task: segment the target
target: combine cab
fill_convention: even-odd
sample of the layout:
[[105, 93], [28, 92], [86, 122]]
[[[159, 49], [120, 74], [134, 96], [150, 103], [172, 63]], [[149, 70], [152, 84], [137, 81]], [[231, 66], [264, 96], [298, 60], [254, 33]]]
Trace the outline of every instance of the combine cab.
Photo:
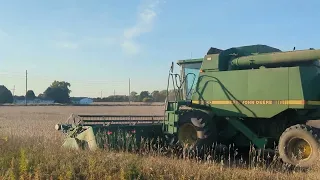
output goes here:
[[[173, 73], [173, 63], [169, 72], [168, 85], [172, 82], [176, 99], [165, 102], [164, 116], [122, 116], [100, 115], [72, 115], [67, 123], [56, 125], [56, 129], [66, 133], [67, 137], [63, 146], [79, 149], [87, 148], [91, 149], [117, 147], [126, 144], [134, 149], [140, 147], [142, 141], [162, 143], [166, 145], [183, 147], [193, 150], [202, 150], [206, 147], [214, 148], [213, 144], [234, 145], [239, 148], [249, 148], [252, 144], [259, 149], [274, 149], [283, 161], [292, 165], [303, 167], [310, 167], [319, 159], [320, 127], [320, 84], [319, 67], [320, 51], [313, 49], [283, 52], [276, 48], [264, 45], [250, 45], [222, 50], [212, 47], [203, 58], [178, 61], [181, 71], [178, 75]], [[277, 143], [277, 149], [273, 145]]]

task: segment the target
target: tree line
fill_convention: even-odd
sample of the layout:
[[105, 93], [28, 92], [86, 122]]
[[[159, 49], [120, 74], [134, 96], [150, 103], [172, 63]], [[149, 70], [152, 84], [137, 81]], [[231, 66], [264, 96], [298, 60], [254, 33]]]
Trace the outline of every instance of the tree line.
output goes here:
[[[24, 96], [16, 96], [14, 97], [9, 89], [3, 85], [0, 85], [0, 104], [13, 103], [15, 98], [17, 100], [22, 100], [26, 99], [29, 100], [33, 100], [37, 98], [44, 100], [51, 100], [57, 103], [72, 103], [72, 99], [75, 97], [70, 97], [71, 89], [70, 91], [71, 83], [64, 81], [54, 81], [44, 92], [36, 96], [33, 90], [28, 90]], [[167, 90], [155, 90], [152, 92], [146, 91], [142, 91], [138, 94], [136, 91], [132, 91], [129, 95], [111, 95], [107, 97], [102, 97], [92, 98], [94, 102], [129, 102], [127, 101], [136, 102], [164, 102], [167, 97]], [[168, 93], [168, 100], [174, 100], [175, 94], [173, 90], [169, 90]]]
[[[96, 102], [129, 102], [127, 101], [136, 102], [164, 102], [166, 99], [167, 95], [167, 91], [165, 90], [160, 90], [162, 91], [156, 90], [154, 90], [154, 91], [150, 93], [149, 91], [142, 91], [139, 93], [135, 92], [137, 91], [133, 91], [129, 94], [131, 95], [112, 95], [107, 97], [99, 98], [94, 98], [93, 100]], [[168, 92], [168, 99], [170, 100], [174, 100], [174, 92], [175, 91], [171, 90], [169, 91]]]

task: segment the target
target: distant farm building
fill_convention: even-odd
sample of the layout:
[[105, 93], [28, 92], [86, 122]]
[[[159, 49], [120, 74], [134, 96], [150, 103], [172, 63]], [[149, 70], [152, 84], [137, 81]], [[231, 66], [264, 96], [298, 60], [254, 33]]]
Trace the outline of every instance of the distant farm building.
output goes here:
[[93, 102], [93, 100], [89, 98], [85, 97], [72, 97], [71, 100], [73, 104], [92, 104]]
[[[54, 104], [54, 101], [53, 100], [43, 99], [39, 99], [38, 98], [31, 100], [27, 100], [27, 104]], [[14, 99], [14, 102], [12, 103], [17, 104], [25, 104], [26, 102], [25, 100], [21, 99]]]
[[93, 100], [89, 98], [85, 98], [80, 100], [80, 104], [92, 104], [93, 102]]

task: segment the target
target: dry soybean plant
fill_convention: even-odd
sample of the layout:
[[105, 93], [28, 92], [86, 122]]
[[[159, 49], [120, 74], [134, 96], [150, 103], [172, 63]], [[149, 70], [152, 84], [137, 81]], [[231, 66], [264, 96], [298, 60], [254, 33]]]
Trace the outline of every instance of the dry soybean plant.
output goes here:
[[[252, 149], [247, 159], [243, 158], [235, 158], [234, 154], [226, 153], [217, 154], [215, 159], [209, 156], [204, 160], [202, 159], [172, 156], [168, 156], [161, 151], [154, 151], [149, 149], [139, 153], [135, 154], [124, 151], [100, 150], [94, 152], [86, 151], [75, 151], [61, 148], [63, 137], [60, 133], [54, 130], [54, 124], [60, 122], [64, 122], [71, 113], [107, 113], [120, 114], [121, 112], [125, 114], [138, 114], [159, 115], [162, 111], [162, 107], [113, 107], [108, 107], [6, 107], [0, 110], [0, 118], [1, 122], [0, 127], [0, 152], [0, 180], [3, 179], [231, 179], [318, 179], [320, 167], [316, 167], [307, 171], [297, 168], [289, 169], [285, 166], [277, 161], [277, 157], [269, 155], [267, 158], [261, 157], [266, 154]], [[236, 148], [230, 145], [229, 149]]]

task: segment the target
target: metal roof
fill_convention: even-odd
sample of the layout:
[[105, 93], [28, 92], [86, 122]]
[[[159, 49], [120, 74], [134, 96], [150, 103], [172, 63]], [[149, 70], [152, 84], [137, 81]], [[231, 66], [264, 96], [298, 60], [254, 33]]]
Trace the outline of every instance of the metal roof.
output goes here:
[[193, 59], [189, 59], [183, 60], [178, 60], [177, 63], [179, 65], [183, 64], [198, 63], [200, 62], [200, 64], [203, 60], [203, 58], [197, 58]]

